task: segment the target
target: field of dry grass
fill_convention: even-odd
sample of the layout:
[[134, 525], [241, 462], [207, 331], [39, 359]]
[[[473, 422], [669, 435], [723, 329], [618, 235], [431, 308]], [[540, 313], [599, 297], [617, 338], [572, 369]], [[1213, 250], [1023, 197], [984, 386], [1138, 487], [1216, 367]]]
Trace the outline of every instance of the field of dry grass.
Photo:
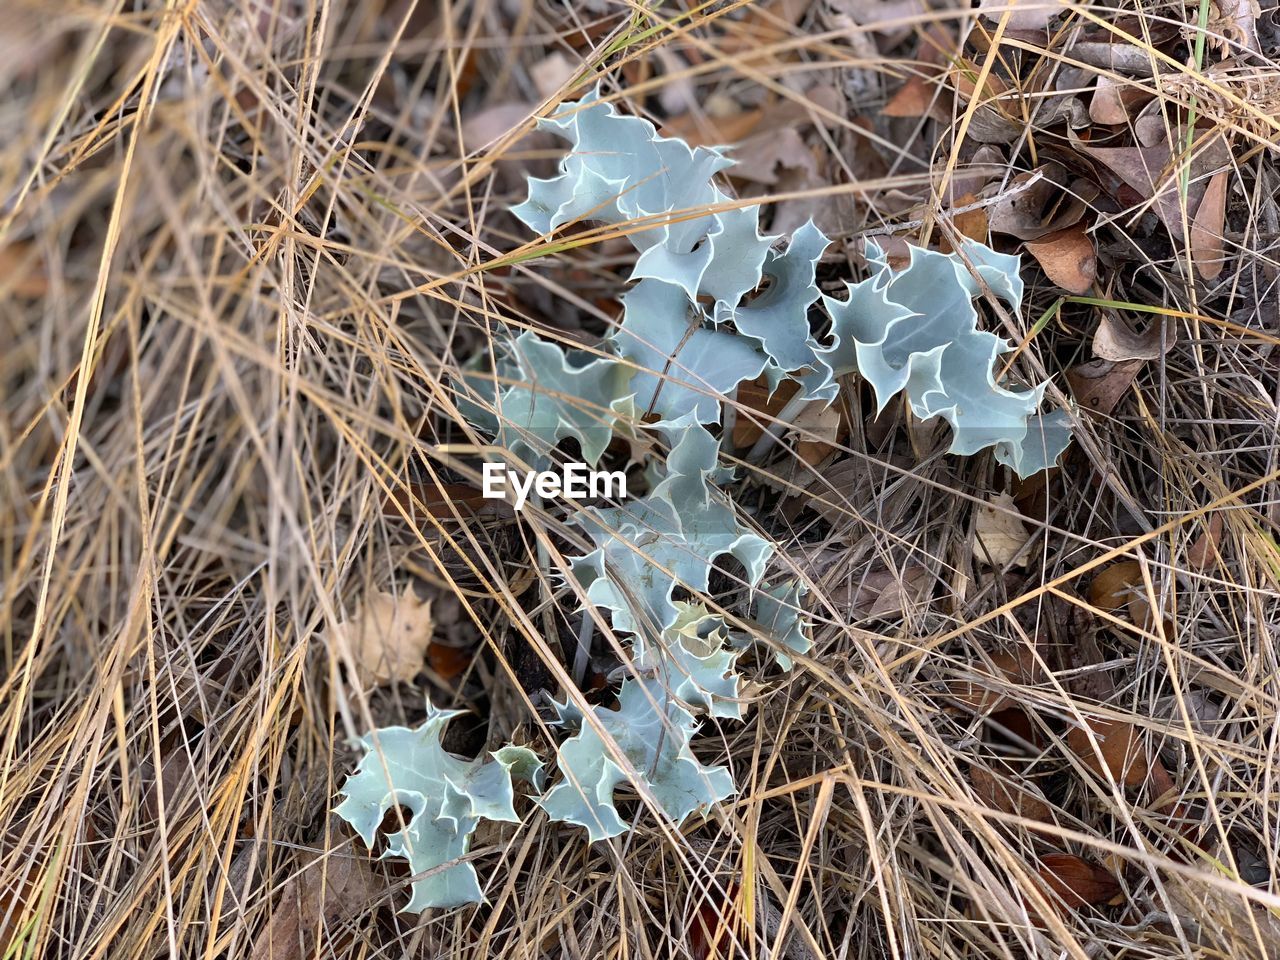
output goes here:
[[[1280, 27], [1275, 0], [1114, 0], [1113, 4], [914, 0], [334, 0], [112, 0], [99, 4], [7, 0], [0, 26], [0, 958], [790, 958], [1280, 958], [1280, 377]], [[1076, 440], [1058, 468], [1021, 483], [989, 456], [948, 456], [946, 432], [895, 404], [878, 417], [865, 383], [846, 377], [836, 417], [802, 423], [753, 464], [746, 454], [778, 408], [744, 387], [724, 442], [742, 515], [781, 546], [776, 566], [811, 582], [815, 648], [787, 675], [759, 657], [746, 720], [709, 723], [694, 741], [701, 759], [730, 766], [738, 796], [675, 830], [631, 802], [635, 830], [600, 844], [520, 800], [521, 825], [483, 826], [472, 852], [488, 902], [407, 915], [404, 865], [374, 858], [331, 811], [366, 730], [423, 719], [425, 702], [462, 709], [447, 746], [465, 756], [513, 739], [552, 757], [547, 705], [571, 667], [582, 606], [555, 559], [580, 537], [554, 511], [517, 514], [477, 497], [475, 463], [440, 446], [474, 441], [457, 414], [454, 376], [463, 364], [519, 330], [591, 346], [614, 324], [632, 250], [601, 232], [589, 244], [537, 244], [507, 210], [560, 154], [531, 118], [596, 85], [621, 107], [697, 144], [733, 143], [740, 164], [724, 189], [763, 199], [773, 234], [814, 218], [833, 241], [818, 270], [825, 292], [864, 275], [864, 240], [948, 249], [964, 235], [1022, 255], [1028, 295], [1021, 318], [988, 319], [1020, 348], [1010, 371], [1073, 412]], [[431, 600], [422, 661], [379, 677], [351, 627], [378, 592]], [[599, 636], [583, 689], [607, 704], [618, 644]], [[713, 601], [730, 610], [743, 599], [728, 570]]]

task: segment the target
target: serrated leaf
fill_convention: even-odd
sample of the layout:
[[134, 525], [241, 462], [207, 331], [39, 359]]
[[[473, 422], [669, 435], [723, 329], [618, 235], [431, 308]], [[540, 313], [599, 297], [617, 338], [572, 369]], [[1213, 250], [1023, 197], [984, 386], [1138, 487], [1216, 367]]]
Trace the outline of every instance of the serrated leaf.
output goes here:
[[678, 611], [671, 597], [677, 584], [694, 591], [706, 591], [713, 563], [720, 555], [732, 555], [744, 565], [750, 583], [757, 583], [775, 547], [739, 522], [732, 507], [713, 483], [724, 476], [717, 462], [718, 444], [714, 436], [687, 416], [669, 432], [678, 436], [668, 458], [667, 471], [650, 495], [623, 507], [584, 511], [580, 522], [598, 549], [573, 561], [573, 573], [586, 590], [588, 600], [613, 612], [613, 628], [625, 633], [657, 635], [674, 624]]
[[610, 338], [618, 353], [638, 366], [632, 382], [636, 409], [642, 414], [652, 410], [664, 420], [675, 420], [690, 411], [700, 424], [720, 421], [722, 397], [731, 395], [739, 383], [756, 378], [769, 362], [755, 344], [726, 331], [707, 328], [702, 310], [689, 300], [678, 287], [656, 280], [643, 280], [623, 297], [624, 314], [622, 323]]
[[1026, 477], [1054, 463], [1071, 439], [1065, 414], [1058, 411], [1042, 417], [1037, 414], [1045, 385], [1018, 392], [995, 383], [998, 358], [1014, 348], [994, 334], [977, 329], [978, 314], [972, 302], [981, 292], [980, 280], [1016, 312], [1023, 293], [1018, 273], [1019, 258], [998, 253], [974, 241], [966, 241], [958, 253], [947, 254], [911, 247], [908, 267], [895, 272], [878, 246], [868, 243], [869, 279], [848, 286], [848, 300], [823, 299], [833, 321], [833, 343], [825, 355], [837, 373], [856, 369], [873, 385], [881, 411], [896, 393], [905, 390], [914, 414], [922, 419], [943, 416], [953, 427], [952, 453], [971, 454], [993, 446], [997, 460]]
[[682, 823], [691, 813], [728, 797], [735, 787], [727, 768], [703, 766], [693, 755], [688, 742], [698, 726], [691, 713], [667, 690], [661, 679], [625, 680], [620, 690], [618, 711], [594, 707], [590, 719], [565, 706], [560, 706], [562, 719], [581, 722], [581, 730], [560, 746], [559, 765], [565, 776], [538, 801], [552, 819], [585, 827], [592, 842], [619, 835], [629, 828], [614, 806], [615, 787], [628, 780], [644, 790], [674, 825]]
[[614, 359], [567, 352], [559, 345], [527, 331], [512, 341], [510, 378], [518, 382], [499, 391], [495, 402], [498, 441], [531, 464], [543, 460], [559, 440], [569, 437], [579, 440], [584, 461], [595, 466], [611, 440], [616, 422], [631, 413], [632, 370]]
[[509, 745], [491, 754], [492, 760], [466, 760], [445, 752], [440, 741], [447, 722], [462, 711], [438, 710], [429, 705], [427, 717], [419, 728], [392, 727], [380, 729], [360, 739], [366, 753], [358, 768], [343, 784], [344, 799], [334, 811], [353, 826], [367, 846], [372, 847], [385, 813], [397, 804], [412, 811], [403, 829], [387, 835], [384, 857], [398, 856], [407, 859], [414, 874], [431, 873], [412, 882], [412, 897], [402, 912], [418, 912], [429, 907], [452, 907], [483, 900], [474, 866], [460, 859], [468, 852], [471, 837], [481, 818], [518, 823], [514, 807], [513, 776], [540, 787], [542, 763], [531, 750]]
[[[535, 231], [545, 234], [580, 218], [619, 226], [638, 221], [626, 235], [641, 252], [630, 278], [641, 282], [624, 298], [625, 318], [612, 338], [619, 353], [641, 367], [635, 381], [638, 408], [671, 420], [691, 409], [703, 424], [719, 421], [721, 398], [768, 367], [774, 382], [786, 371], [817, 367], [815, 396], [833, 399], [834, 386], [808, 330], [807, 309], [819, 297], [814, 282], [815, 263], [828, 242], [811, 223], [798, 230], [785, 254], [770, 249], [777, 238], [760, 235], [758, 206], [734, 207], [712, 178], [734, 163], [720, 152], [661, 137], [649, 121], [619, 114], [595, 92], [575, 104], [564, 104], [540, 125], [571, 141], [556, 178], [530, 181], [530, 197], [512, 211]], [[742, 302], [767, 276], [772, 285], [753, 300]], [[714, 323], [736, 322], [741, 336], [715, 329]]]
[[774, 657], [779, 666], [788, 671], [793, 667], [794, 661], [785, 651], [801, 655], [807, 654], [812, 648], [808, 622], [803, 615], [801, 603], [809, 589], [802, 581], [792, 581], [775, 585], [763, 584], [757, 597], [754, 621], [776, 646], [772, 649]]
[[[716, 304], [716, 322], [732, 321], [738, 332], [758, 341], [774, 367], [783, 372], [816, 367], [829, 373], [819, 354], [820, 348], [811, 333], [808, 317], [809, 308], [819, 300], [820, 294], [815, 281], [816, 266], [829, 241], [810, 220], [795, 231], [785, 252], [771, 251], [750, 290], [766, 278], [769, 284], [759, 295], [744, 303], [725, 298]], [[834, 384], [829, 398], [834, 399]]]
[[723, 617], [712, 613], [703, 605], [676, 601], [677, 618], [656, 644], [645, 642], [643, 635], [637, 636], [633, 648], [635, 667], [641, 671], [654, 671], [671, 694], [689, 706], [705, 710], [710, 716], [742, 719], [742, 706], [739, 701], [741, 678], [734, 670], [741, 651], [729, 645], [735, 641]]

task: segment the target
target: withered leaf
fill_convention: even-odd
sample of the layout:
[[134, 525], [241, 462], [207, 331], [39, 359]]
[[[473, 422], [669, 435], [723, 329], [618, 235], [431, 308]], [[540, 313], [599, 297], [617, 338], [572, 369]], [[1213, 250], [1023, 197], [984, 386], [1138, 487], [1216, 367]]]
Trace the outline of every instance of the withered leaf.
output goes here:
[[360, 682], [379, 684], [409, 681], [422, 669], [425, 654], [434, 630], [430, 601], [420, 601], [411, 588], [404, 588], [399, 595], [382, 591], [375, 591], [366, 596], [353, 616], [338, 625], [338, 634], [347, 646], [355, 663]]
[[288, 881], [267, 925], [254, 941], [250, 960], [301, 960], [318, 955], [317, 935], [323, 939], [323, 928], [337, 925], [357, 915], [378, 893], [381, 887], [373, 875], [367, 858], [336, 854], [325, 859], [308, 864], [299, 874]]
[[1086, 726], [1075, 726], [1067, 735], [1067, 744], [1089, 771], [1105, 779], [1131, 788], [1145, 783], [1149, 769], [1148, 755], [1140, 733], [1131, 722], [1102, 718], [1086, 720]]
[[1089, 291], [1097, 277], [1097, 262], [1093, 243], [1083, 223], [1079, 223], [1036, 240], [1027, 241], [1026, 246], [1053, 283], [1073, 294], [1083, 294]]
[[[1071, 910], [1077, 910], [1106, 903], [1120, 893], [1120, 885], [1114, 876], [1103, 866], [1089, 862], [1076, 855], [1065, 853], [1055, 853], [1042, 856], [1037, 873], [1045, 888], [1059, 899], [1062, 905]], [[1056, 902], [1050, 897], [1051, 904]]]
[[1002, 567], [1011, 563], [1025, 567], [1028, 558], [1024, 555], [1018, 558], [1019, 553], [1031, 536], [1021, 519], [1012, 497], [1005, 492], [992, 497], [989, 505], [978, 506], [975, 522], [975, 556], [979, 561], [995, 567]]
[[1092, 349], [1095, 356], [1111, 361], [1152, 360], [1161, 357], [1177, 340], [1177, 328], [1172, 318], [1160, 318], [1149, 323], [1144, 331], [1138, 332], [1131, 328], [1117, 315], [1109, 311], [1103, 313], [1093, 339]]
[[1066, 377], [1076, 402], [1084, 409], [1100, 415], [1109, 414], [1126, 393], [1145, 361], [1140, 360], [1116, 361], [1096, 359], [1078, 365], [1068, 370]]
[[1210, 179], [1191, 227], [1190, 251], [1197, 273], [1206, 280], [1217, 279], [1224, 267], [1224, 237], [1226, 198], [1229, 172], [1224, 170], [1213, 175]]
[[1039, 791], [1027, 784], [1019, 783], [1015, 777], [999, 776], [987, 767], [975, 763], [970, 770], [970, 777], [976, 795], [991, 808], [1028, 819], [1048, 823], [1053, 821], [1051, 809]]

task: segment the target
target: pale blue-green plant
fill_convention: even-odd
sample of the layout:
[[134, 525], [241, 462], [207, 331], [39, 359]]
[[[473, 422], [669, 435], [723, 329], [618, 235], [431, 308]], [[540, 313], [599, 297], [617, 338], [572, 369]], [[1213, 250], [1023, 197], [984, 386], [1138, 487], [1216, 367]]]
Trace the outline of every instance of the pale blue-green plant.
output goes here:
[[463, 760], [445, 751], [440, 741], [446, 724], [461, 712], [429, 708], [427, 719], [417, 728], [394, 727], [378, 729], [360, 740], [365, 753], [358, 768], [341, 787], [345, 797], [334, 811], [351, 824], [368, 847], [373, 848], [379, 827], [388, 810], [397, 806], [410, 811], [402, 828], [387, 835], [383, 856], [406, 858], [415, 876], [406, 912], [418, 912], [428, 907], [450, 907], [483, 899], [475, 868], [463, 859], [480, 819], [519, 822], [514, 806], [513, 776], [541, 788], [543, 762], [529, 749], [508, 745], [491, 754], [491, 759]]
[[[741, 718], [739, 661], [754, 636], [764, 636], [778, 664], [786, 670], [812, 647], [802, 582], [761, 583], [777, 546], [745, 525], [723, 487], [734, 475], [719, 463], [717, 441], [705, 425], [721, 422], [723, 401], [742, 383], [763, 375], [771, 386], [794, 379], [799, 403], [832, 403], [840, 376], [857, 371], [871, 383], [881, 408], [902, 391], [918, 417], [942, 416], [952, 424], [955, 454], [994, 448], [996, 458], [1024, 476], [1052, 464], [1070, 439], [1064, 413], [1038, 415], [1044, 387], [1013, 391], [997, 382], [997, 364], [1010, 347], [1001, 337], [979, 330], [975, 301], [989, 293], [1017, 315], [1023, 293], [1018, 260], [971, 241], [951, 255], [913, 249], [907, 268], [893, 272], [877, 245], [866, 248], [871, 274], [841, 300], [819, 295], [815, 269], [829, 242], [811, 222], [797, 230], [785, 247], [759, 231], [759, 206], [737, 203], [717, 186], [714, 177], [734, 163], [724, 152], [658, 136], [651, 122], [621, 113], [594, 93], [539, 120], [540, 127], [570, 141], [557, 177], [531, 180], [529, 197], [512, 211], [539, 235], [589, 221], [613, 226], [639, 251], [620, 321], [598, 353], [566, 348], [527, 331], [499, 350], [498, 363], [488, 375], [473, 367], [458, 383], [461, 415], [528, 465], [544, 464], [560, 441], [573, 438], [593, 466], [617, 433], [634, 435], [642, 418], [667, 441], [666, 463], [647, 463], [650, 493], [619, 506], [581, 511], [575, 518], [594, 548], [570, 560], [570, 571], [587, 603], [606, 611], [616, 632], [632, 637], [617, 709], [555, 704], [559, 726], [573, 732], [556, 750], [560, 779], [536, 801], [552, 820], [583, 826], [592, 841], [615, 836], [629, 827], [614, 803], [615, 790], [625, 782], [673, 825], [733, 794], [733, 781], [726, 767], [702, 765], [690, 748], [701, 715]], [[337, 810], [371, 845], [385, 810], [399, 803], [414, 812], [407, 829], [390, 836], [385, 855], [406, 856], [418, 873], [408, 911], [480, 900], [475, 870], [461, 858], [479, 818], [514, 821], [512, 775], [541, 787], [541, 766], [528, 750], [505, 746], [484, 763], [453, 758], [440, 748], [440, 732], [450, 713], [432, 710], [420, 729], [389, 728], [365, 737], [366, 755]], [[676, 592], [706, 593], [714, 563], [725, 555], [741, 563], [754, 604], [751, 631], [737, 630], [700, 600], [678, 600]], [[820, 301], [831, 319], [829, 344], [815, 338], [810, 317]]]

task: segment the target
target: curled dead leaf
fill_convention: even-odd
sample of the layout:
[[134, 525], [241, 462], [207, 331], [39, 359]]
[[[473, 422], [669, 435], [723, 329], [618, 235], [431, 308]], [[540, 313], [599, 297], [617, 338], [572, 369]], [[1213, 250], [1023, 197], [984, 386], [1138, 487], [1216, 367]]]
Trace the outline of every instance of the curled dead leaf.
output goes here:
[[1083, 222], [1077, 224], [1035, 240], [1026, 241], [1026, 246], [1052, 282], [1071, 293], [1079, 295], [1089, 291], [1097, 277], [1097, 261], [1093, 243]]
[[[1095, 606], [1114, 615], [1123, 608], [1133, 624], [1147, 631], [1152, 627], [1151, 607], [1145, 588], [1140, 564], [1136, 561], [1121, 561], [1104, 568], [1094, 579], [1090, 587], [1090, 601]], [[1165, 628], [1166, 635], [1172, 632], [1172, 624], [1166, 621]]]
[[1093, 340], [1092, 349], [1095, 356], [1111, 361], [1150, 360], [1160, 358], [1177, 340], [1177, 329], [1171, 317], [1159, 318], [1151, 323], [1141, 332], [1134, 330], [1114, 313], [1106, 310], [1102, 315]]
[[731, 945], [741, 937], [743, 917], [738, 906], [740, 886], [737, 882], [730, 882], [723, 890], [719, 884], [712, 885], [693, 913], [687, 928], [689, 951], [695, 960], [714, 960], [718, 957], [728, 957], [736, 954]]
[[1089, 598], [1092, 605], [1113, 614], [1126, 607], [1132, 599], [1134, 586], [1143, 584], [1141, 566], [1137, 560], [1124, 560], [1112, 564], [1106, 567], [1096, 575], [1090, 585]]
[[[992, 232], [1009, 235], [1025, 241], [1036, 240], [1078, 224], [1099, 192], [1097, 186], [1081, 179], [1070, 180], [1066, 171], [1060, 164], [1051, 162], [1020, 174], [990, 200], [994, 201], [988, 209], [989, 228]], [[987, 192], [999, 186], [994, 184]]]
[[838, 405], [824, 406], [819, 403], [809, 403], [792, 422], [797, 457], [812, 466], [816, 466], [829, 458], [835, 451], [835, 445], [842, 443], [848, 434], [848, 425]]
[[427, 662], [431, 669], [446, 681], [454, 680], [462, 674], [472, 662], [474, 654], [471, 650], [445, 644], [430, 642], [427, 648]]
[[[1077, 149], [1087, 157], [1100, 163], [1133, 192], [1141, 202], [1150, 201], [1151, 207], [1176, 241], [1184, 239], [1183, 216], [1184, 201], [1182, 187], [1186, 170], [1185, 206], [1189, 219], [1193, 219], [1201, 203], [1210, 176], [1229, 167], [1233, 153], [1220, 133], [1196, 139], [1191, 149], [1189, 163], [1175, 162], [1174, 151], [1165, 135], [1163, 120], [1156, 116], [1160, 126], [1152, 126], [1152, 135], [1162, 138], [1149, 146], [1117, 147], [1092, 146], [1075, 138]], [[1173, 141], [1181, 152], [1186, 141], [1184, 131], [1175, 130]]]

